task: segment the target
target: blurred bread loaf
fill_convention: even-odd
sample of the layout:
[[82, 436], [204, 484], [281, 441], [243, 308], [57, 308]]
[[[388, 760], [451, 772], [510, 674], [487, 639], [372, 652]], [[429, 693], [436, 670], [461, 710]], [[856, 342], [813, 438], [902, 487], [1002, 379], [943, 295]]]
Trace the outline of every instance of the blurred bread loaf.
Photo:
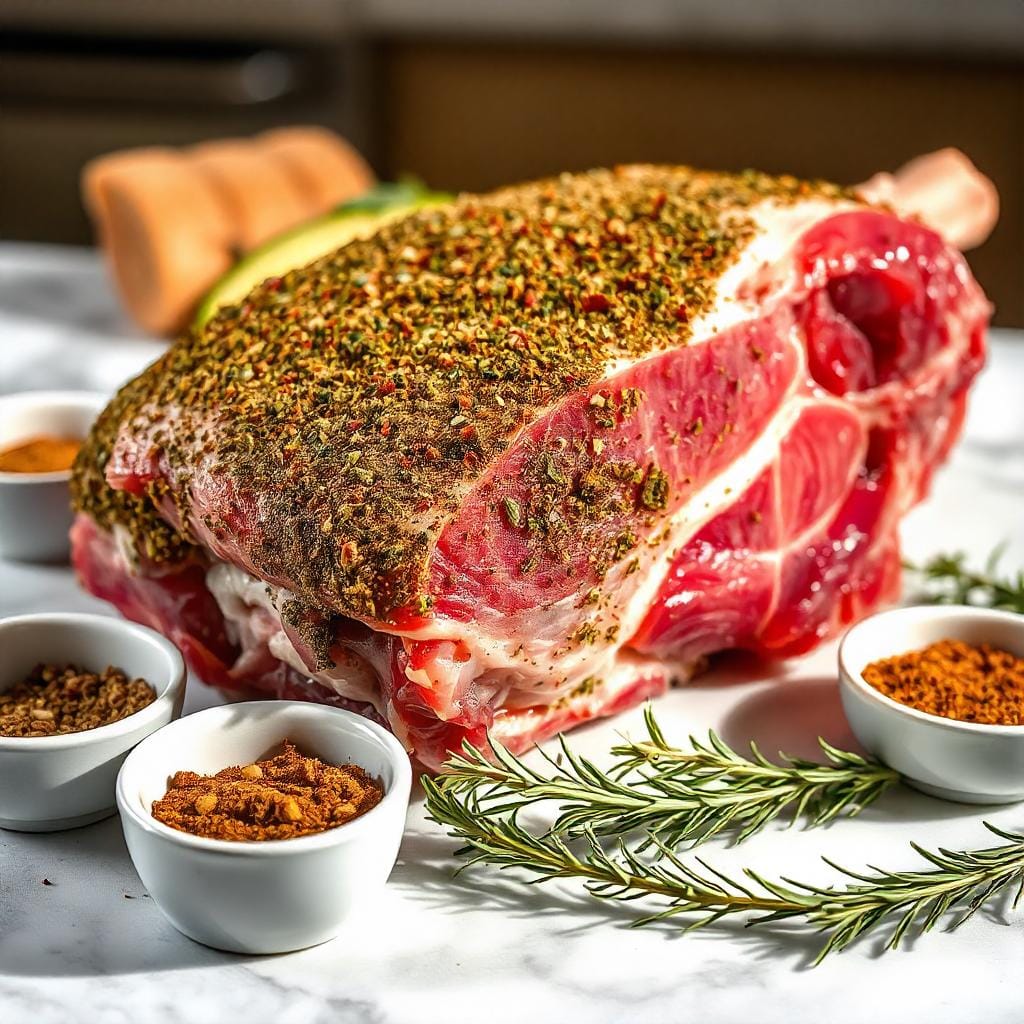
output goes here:
[[189, 155], [193, 165], [209, 182], [218, 195], [235, 229], [233, 241], [240, 252], [247, 252], [285, 230], [292, 228], [323, 211], [307, 190], [303, 190], [281, 165], [267, 153], [259, 140], [241, 140], [229, 139], [194, 146]]
[[188, 322], [192, 306], [208, 286], [232, 266], [235, 231], [227, 209], [209, 180], [192, 163], [185, 153], [167, 149], [147, 149], [114, 154], [88, 165], [83, 176], [84, 197], [124, 306], [142, 328], [157, 335], [171, 332]]
[[321, 210], [327, 210], [368, 189], [374, 180], [373, 172], [360, 154], [344, 140], [326, 129], [309, 127], [292, 127], [269, 131], [260, 136], [260, 142], [264, 150], [273, 155], [305, 195], [312, 197]]
[[252, 139], [217, 140], [186, 149], [150, 148], [111, 153], [88, 163], [82, 173], [82, 195], [125, 309], [142, 328], [156, 334], [172, 334], [187, 326], [202, 295], [247, 251], [367, 190], [374, 182], [372, 171], [360, 155], [340, 137], [324, 129], [299, 127], [270, 131]]

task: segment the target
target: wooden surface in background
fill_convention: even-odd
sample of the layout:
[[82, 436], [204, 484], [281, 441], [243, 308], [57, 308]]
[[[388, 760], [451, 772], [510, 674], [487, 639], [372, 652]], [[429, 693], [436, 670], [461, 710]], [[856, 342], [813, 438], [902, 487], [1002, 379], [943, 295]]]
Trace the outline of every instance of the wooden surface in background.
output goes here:
[[1014, 65], [937, 63], [891, 57], [881, 60], [774, 55], [685, 53], [640, 49], [625, 50], [444, 43], [429, 40], [389, 45], [381, 50], [377, 82], [382, 108], [377, 119], [377, 161], [384, 175], [412, 171], [437, 188], [479, 189], [556, 172], [631, 161], [685, 162], [713, 169], [757, 168], [853, 183], [926, 151], [952, 145], [962, 148], [998, 185], [1003, 203], [1000, 224], [989, 242], [970, 256], [973, 267], [997, 308], [996, 323], [1024, 326], [1024, 69]]
[[942, 145], [958, 145], [997, 183], [1004, 208], [993, 239], [969, 258], [997, 309], [996, 323], [1024, 327], [1024, 65], [993, 60], [964, 63], [887, 55], [874, 58], [750, 52], [727, 53], [593, 43], [590, 47], [534, 43], [450, 42], [426, 35], [397, 42], [393, 33], [377, 43], [330, 44], [300, 65], [303, 86], [279, 101], [249, 105], [187, 103], [174, 91], [146, 102], [119, 72], [104, 75], [101, 54], [93, 74], [95, 96], [54, 73], [49, 100], [0, 75], [0, 238], [86, 242], [91, 236], [78, 196], [78, 174], [85, 160], [114, 148], [151, 144], [184, 144], [229, 134], [246, 134], [289, 122], [318, 122], [337, 128], [364, 148], [382, 178], [408, 171], [443, 189], [482, 189], [547, 174], [630, 161], [684, 162], [715, 169], [759, 168], [852, 183]]

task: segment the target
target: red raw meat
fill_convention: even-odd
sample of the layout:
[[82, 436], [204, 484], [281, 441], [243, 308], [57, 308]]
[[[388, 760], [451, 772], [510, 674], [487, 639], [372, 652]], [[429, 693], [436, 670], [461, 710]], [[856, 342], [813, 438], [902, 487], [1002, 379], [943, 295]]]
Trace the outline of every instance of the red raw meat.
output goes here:
[[[736, 647], [783, 658], [806, 651], [899, 591], [898, 521], [922, 496], [961, 428], [968, 385], [982, 364], [988, 305], [960, 255], [924, 226], [836, 194], [809, 194], [743, 208], [752, 225], [714, 276], [714, 293], [700, 310], [680, 304], [673, 319], [690, 337], [627, 353], [611, 346], [600, 373], [561, 379], [547, 401], [524, 401], [494, 449], [476, 441], [472, 396], [452, 389], [451, 442], [446, 422], [409, 462], [461, 458], [466, 473], [449, 487], [449, 503], [427, 502], [410, 515], [433, 516], [416, 556], [417, 597], [384, 603], [402, 584], [398, 571], [378, 580], [369, 611], [353, 605], [327, 576], [309, 581], [302, 555], [304, 516], [331, 530], [331, 501], [281, 455], [289, 485], [303, 488], [300, 508], [281, 511], [265, 494], [200, 457], [187, 477], [163, 438], [188, 408], [161, 406], [147, 421], [115, 409], [117, 436], [102, 460], [108, 487], [151, 499], [166, 521], [198, 542], [183, 561], [149, 560], [84, 500], [73, 533], [73, 560], [86, 588], [175, 639], [198, 674], [219, 687], [337, 703], [382, 717], [425, 765], [435, 769], [465, 737], [481, 745], [488, 729], [516, 750], [583, 721], [616, 712], [689, 677], [705, 654]], [[615, 289], [580, 279], [578, 317], [612, 317], [626, 274]], [[653, 176], [646, 199], [656, 215], [666, 173], [632, 169], [636, 181]], [[193, 449], [205, 453], [220, 426], [206, 410]], [[504, 193], [494, 231], [503, 231], [515, 202]], [[337, 550], [343, 568], [363, 550], [349, 540]], [[628, 240], [631, 224], [608, 221], [603, 230]], [[538, 545], [537, 530], [559, 537], [557, 544]], [[548, 483], [563, 497], [546, 500]], [[536, 309], [527, 289], [521, 307]], [[602, 513], [580, 516], [579, 504]]]

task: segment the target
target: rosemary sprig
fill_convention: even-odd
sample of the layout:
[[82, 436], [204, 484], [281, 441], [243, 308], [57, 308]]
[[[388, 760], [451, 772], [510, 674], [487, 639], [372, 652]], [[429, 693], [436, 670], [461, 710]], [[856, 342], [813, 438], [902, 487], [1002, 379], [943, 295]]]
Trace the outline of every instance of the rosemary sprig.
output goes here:
[[1020, 570], [1014, 575], [1001, 575], [998, 568], [1005, 546], [999, 546], [990, 554], [983, 571], [972, 571], [967, 566], [966, 554], [962, 553], [939, 555], [920, 566], [908, 563], [906, 568], [920, 575], [925, 583], [925, 591], [917, 597], [931, 603], [966, 604], [1024, 613], [1024, 570]]
[[649, 706], [644, 714], [648, 740], [636, 742], [626, 740], [612, 752], [618, 759], [607, 772], [575, 753], [560, 736], [561, 753], [556, 759], [541, 751], [550, 771], [536, 772], [492, 738], [492, 759], [470, 744], [448, 761], [440, 786], [454, 793], [472, 792], [482, 814], [505, 815], [527, 805], [550, 800], [561, 803], [550, 831], [573, 839], [589, 831], [600, 837], [645, 833], [639, 853], [653, 846], [675, 848], [684, 843], [696, 844], [729, 830], [737, 843], [745, 840], [788, 811], [790, 825], [802, 818], [811, 826], [823, 826], [842, 814], [854, 815], [877, 798], [900, 778], [892, 769], [852, 753], [843, 752], [818, 739], [827, 762], [821, 763], [786, 756], [781, 764], [772, 763], [752, 742], [749, 758], [737, 753], [712, 731], [706, 744], [690, 737], [691, 750], [682, 750], [668, 744]]
[[851, 880], [843, 889], [827, 888], [788, 879], [773, 881], [745, 868], [743, 882], [723, 874], [698, 858], [696, 869], [653, 837], [659, 858], [651, 860], [621, 841], [608, 852], [591, 829], [584, 828], [578, 853], [558, 832], [532, 833], [518, 824], [516, 808], [506, 815], [496, 814], [481, 805], [477, 788], [445, 786], [444, 779], [423, 778], [429, 818], [447, 828], [449, 835], [467, 844], [458, 852], [469, 857], [466, 867], [481, 863], [524, 870], [535, 883], [560, 878], [581, 879], [590, 895], [602, 900], [630, 901], [653, 896], [663, 901], [662, 908], [633, 922], [634, 927], [692, 914], [687, 930], [707, 926], [727, 916], [746, 915], [749, 926], [794, 919], [826, 937], [814, 963], [887, 924], [892, 926], [885, 948], [894, 950], [910, 931], [927, 932], [952, 912], [959, 911], [950, 928], [959, 927], [983, 905], [1016, 884], [1013, 907], [1019, 902], [1024, 884], [1024, 837], [985, 825], [1007, 844], [976, 851], [954, 852], [913, 847], [934, 868], [912, 872], [872, 869], [866, 875], [826, 862]]
[[697, 796], [702, 806], [702, 821], [695, 820], [688, 839], [707, 839], [729, 828], [738, 829], [734, 840], [742, 842], [790, 809], [790, 825], [803, 817], [811, 828], [826, 825], [844, 813], [853, 817], [899, 780], [899, 773], [885, 765], [852, 752], [838, 750], [819, 736], [818, 743], [827, 760], [819, 762], [781, 754], [782, 763], [771, 762], [752, 741], [749, 758], [735, 751], [711, 730], [707, 745], [690, 736], [690, 751], [668, 744], [649, 704], [644, 711], [647, 741], [626, 740], [611, 751], [620, 759], [612, 773], [621, 778], [636, 770], [645, 785], [670, 789], [681, 785]]

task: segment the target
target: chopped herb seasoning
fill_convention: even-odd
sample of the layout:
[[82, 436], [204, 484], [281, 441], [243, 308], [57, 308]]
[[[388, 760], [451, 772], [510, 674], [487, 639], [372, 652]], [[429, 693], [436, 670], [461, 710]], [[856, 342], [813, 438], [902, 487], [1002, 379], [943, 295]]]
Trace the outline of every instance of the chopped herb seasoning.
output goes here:
[[574, 688], [570, 692], [567, 696], [560, 699], [553, 704], [553, 708], [567, 707], [572, 700], [592, 694], [597, 689], [603, 685], [603, 679], [593, 676], [587, 676]]
[[591, 621], [585, 621], [575, 630], [572, 639], [575, 644], [583, 646], [595, 643], [600, 638], [600, 633], [596, 625]]
[[522, 517], [521, 508], [518, 502], [510, 498], [505, 498], [503, 504], [506, 516], [511, 526], [518, 527], [522, 524]]
[[669, 478], [659, 467], [652, 465], [648, 471], [641, 492], [641, 504], [646, 508], [653, 511], [657, 511], [666, 508], [669, 492]]
[[[694, 323], [715, 302], [715, 284], [756, 230], [747, 209], [767, 198], [784, 204], [815, 194], [846, 195], [834, 186], [748, 172], [737, 175], [708, 174], [681, 167], [634, 166], [549, 179], [418, 211], [299, 269], [262, 283], [244, 299], [177, 341], [163, 357], [115, 396], [78, 456], [73, 487], [75, 505], [105, 527], [124, 525], [145, 560], [172, 563], [200, 555], [194, 545], [204, 532], [241, 549], [246, 561], [264, 579], [285, 580], [302, 607], [383, 620], [402, 607], [429, 610], [427, 571], [432, 544], [466, 492], [532, 417], [601, 378], [611, 364], [685, 344]], [[629, 480], [649, 512], [665, 508], [668, 481], [660, 470], [597, 464], [585, 480], [566, 477], [561, 448], [536, 452], [538, 496], [527, 504], [504, 501], [504, 517], [539, 543], [565, 529], [564, 502], [575, 502], [573, 515], [612, 516], [621, 513]], [[139, 494], [113, 490], [104, 477], [120, 431], [145, 448], [159, 473]], [[596, 394], [589, 401], [596, 425], [612, 427], [633, 414], [645, 396], [629, 389], [620, 395]], [[629, 530], [618, 534], [596, 558], [621, 559], [638, 541]], [[234, 524], [249, 520], [255, 503], [264, 529], [241, 533]], [[536, 568], [539, 555], [531, 548], [520, 563], [523, 574]]]

